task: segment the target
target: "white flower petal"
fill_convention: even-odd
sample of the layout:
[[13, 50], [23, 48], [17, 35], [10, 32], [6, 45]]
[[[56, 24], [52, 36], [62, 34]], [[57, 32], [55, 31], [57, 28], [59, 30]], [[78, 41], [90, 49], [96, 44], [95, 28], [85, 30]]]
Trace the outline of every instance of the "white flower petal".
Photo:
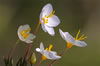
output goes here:
[[62, 57], [60, 56], [54, 56], [53, 60], [54, 58], [54, 60], [59, 59]]
[[31, 27], [27, 24], [25, 25], [23, 25], [23, 30], [26, 30], [30, 28]]
[[45, 32], [47, 32], [46, 28], [45, 28], [44, 24], [41, 24], [42, 28], [44, 31]]
[[77, 40], [77, 42], [76, 40], [74, 45], [79, 47], [83, 47], [87, 46], [86, 42]]
[[41, 53], [43, 55], [48, 59], [54, 60], [59, 59], [62, 57], [58, 56], [56, 52], [54, 51], [52, 51], [44, 50], [44, 47], [42, 41], [40, 44], [40, 48], [36, 48], [36, 51]]
[[[23, 41], [25, 41], [23, 36], [21, 34], [22, 31], [25, 30], [29, 29], [30, 28], [28, 24], [24, 25], [21, 25], [18, 29], [18, 33], [17, 31], [19, 39]], [[29, 32], [28, 31], [28, 33], [29, 33]]]
[[61, 57], [60, 55], [59, 57], [55, 51], [50, 51], [49, 56], [50, 56], [52, 60], [60, 59]]
[[43, 14], [44, 17], [45, 15], [48, 16], [53, 10], [52, 5], [50, 4], [46, 4], [43, 8], [42, 10]]
[[44, 47], [42, 41], [40, 44], [40, 48], [36, 48], [36, 51], [42, 53], [40, 54], [44, 54]]
[[52, 36], [56, 35], [55, 34], [54, 29], [45, 25], [45, 27], [48, 33]]
[[19, 34], [23, 29], [23, 26], [21, 26], [23, 25], [19, 26], [18, 30]]
[[23, 26], [21, 25], [18, 29], [18, 33], [17, 31], [19, 39], [23, 41], [24, 41], [24, 39], [22, 35], [21, 36], [22, 29], [23, 31]]
[[54, 51], [43, 50], [45, 51], [42, 53], [46, 58], [53, 60], [60, 59], [61, 57], [57, 55], [58, 54]]
[[42, 21], [43, 16], [43, 12], [41, 12], [40, 15], [40, 20], [41, 24], [44, 24], [43, 19]]
[[18, 28], [18, 32], [20, 32], [24, 30], [28, 30], [26, 29], [30, 28], [28, 24], [24, 25], [22, 25]]
[[24, 41], [24, 37], [19, 33], [21, 32], [18, 32], [18, 36], [20, 40]]
[[49, 18], [48, 19], [48, 23], [45, 24], [50, 27], [55, 27], [59, 25], [60, 23], [60, 22], [59, 18], [55, 15]]
[[33, 41], [34, 38], [35, 40], [36, 36], [32, 34], [29, 34], [29, 35], [25, 40], [26, 43], [32, 43]]
[[40, 48], [36, 48], [36, 51], [39, 52], [41, 51]]
[[45, 56], [46, 58], [51, 59], [51, 57], [49, 55], [50, 52], [48, 50], [44, 50], [41, 54]]
[[42, 41], [40, 44], [40, 49], [43, 50], [44, 50], [44, 47]]
[[28, 41], [24, 41], [27, 43], [32, 43], [34, 41], [26, 40]]
[[30, 27], [27, 23], [26, 25], [22, 25], [18, 28], [18, 32], [23, 32], [21, 31], [26, 30], [30, 28]]
[[42, 54], [44, 54], [44, 50], [39, 49], [41, 48], [36, 48], [36, 51]]
[[66, 41], [69, 42], [73, 44], [75, 43], [75, 39], [73, 38], [71, 34], [68, 33], [70, 32], [64, 32], [66, 36]]
[[59, 32], [62, 38], [66, 41], [66, 36], [64, 32], [60, 29], [59, 28]]
[[69, 35], [69, 32], [63, 32], [60, 28], [59, 30], [60, 34], [63, 39], [67, 42], [69, 42], [73, 44], [75, 43], [75, 40], [70, 33]]
[[46, 50], [45, 50], [40, 54], [44, 55], [47, 59], [49, 59], [53, 60], [53, 55], [50, 51]]

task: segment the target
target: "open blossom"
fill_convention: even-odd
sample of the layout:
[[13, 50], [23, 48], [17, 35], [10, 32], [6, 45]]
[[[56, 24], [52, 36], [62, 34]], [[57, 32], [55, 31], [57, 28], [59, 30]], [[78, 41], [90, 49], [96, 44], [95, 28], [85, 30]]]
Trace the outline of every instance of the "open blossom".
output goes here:
[[49, 48], [44, 49], [43, 43], [41, 41], [40, 46], [40, 48], [36, 48], [36, 51], [41, 53], [42, 55], [42, 59], [44, 60], [49, 59], [54, 60], [62, 58], [61, 57], [60, 55], [59, 57], [55, 51], [51, 51], [51, 49], [53, 46], [54, 45], [50, 45]]
[[79, 39], [78, 37], [80, 33], [80, 29], [79, 32], [78, 31], [77, 35], [74, 39], [71, 34], [68, 33], [70, 32], [63, 32], [60, 28], [59, 30], [60, 34], [62, 38], [66, 41], [67, 44], [67, 48], [70, 48], [74, 45], [79, 47], [83, 47], [87, 46], [86, 42], [82, 41], [84, 39], [88, 37], [84, 37], [84, 33]]
[[34, 35], [31, 33], [30, 32], [31, 29], [28, 24], [24, 25], [21, 25], [18, 29], [18, 36], [20, 40], [25, 42], [28, 43], [32, 43], [33, 41], [34, 38], [35, 40], [35, 35]]
[[43, 8], [41, 13], [40, 14], [40, 20], [42, 28], [44, 31], [45, 32], [47, 32], [52, 36], [56, 35], [55, 34], [55, 32], [53, 28], [54, 27], [58, 26], [60, 23], [60, 22], [59, 18], [55, 15], [54, 16], [55, 11], [53, 11], [53, 8], [51, 4], [46, 4]]

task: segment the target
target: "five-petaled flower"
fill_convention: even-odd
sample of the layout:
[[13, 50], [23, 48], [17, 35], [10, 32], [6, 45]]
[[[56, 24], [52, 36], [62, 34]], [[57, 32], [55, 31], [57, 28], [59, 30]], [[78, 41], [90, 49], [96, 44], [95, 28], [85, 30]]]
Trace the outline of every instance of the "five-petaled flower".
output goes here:
[[36, 48], [36, 51], [41, 53], [42, 55], [42, 60], [50, 59], [53, 60], [60, 59], [61, 57], [60, 55], [59, 57], [55, 51], [51, 51], [52, 46], [53, 47], [52, 43], [49, 47], [49, 48], [44, 49], [43, 43], [41, 41], [40, 46], [40, 48]]
[[35, 40], [35, 35], [31, 34], [30, 31], [31, 29], [28, 24], [24, 25], [21, 25], [18, 29], [18, 36], [20, 40], [25, 42], [28, 43], [32, 43], [33, 41], [34, 38]]
[[77, 35], [74, 39], [71, 34], [68, 33], [70, 32], [63, 32], [60, 28], [59, 30], [60, 34], [63, 39], [67, 42], [67, 48], [70, 48], [74, 45], [79, 47], [83, 47], [87, 46], [86, 42], [80, 40], [86, 39], [84, 38], [88, 38], [83, 36], [85, 35], [83, 34], [79, 39], [78, 37], [80, 33], [80, 29], [79, 32], [78, 31]]
[[52, 36], [56, 35], [55, 34], [55, 32], [53, 28], [54, 27], [58, 26], [60, 23], [60, 22], [59, 18], [55, 15], [54, 16], [55, 11], [53, 11], [53, 8], [51, 4], [46, 4], [43, 8], [41, 13], [40, 14], [40, 23], [42, 27], [42, 30], [43, 28], [44, 32], [47, 32]]

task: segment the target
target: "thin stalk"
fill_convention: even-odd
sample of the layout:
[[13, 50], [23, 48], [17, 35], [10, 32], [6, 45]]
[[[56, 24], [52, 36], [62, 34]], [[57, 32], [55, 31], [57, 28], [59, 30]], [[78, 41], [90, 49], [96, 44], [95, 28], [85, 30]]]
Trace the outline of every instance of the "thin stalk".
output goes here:
[[[60, 55], [61, 56], [63, 56], [66, 52], [67, 50], [68, 52], [68, 48], [64, 48], [66, 49], [62, 51]], [[51, 65], [53, 64], [58, 60], [53, 60], [49, 65], [49, 66], [53, 66]]]
[[[26, 59], [29, 53], [32, 46], [32, 44], [29, 44], [25, 55], [24, 57], [24, 61], [26, 61]], [[32, 34], [36, 35], [37, 32], [40, 24], [40, 20], [39, 23], [38, 23], [34, 33]]]
[[65, 48], [65, 51], [64, 49], [60, 55], [61, 56], [63, 56], [66, 52], [66, 50], [67, 52], [69, 48]]
[[8, 59], [10, 59], [14, 50], [18, 44], [20, 40], [18, 39], [15, 44], [10, 50], [8, 55]]
[[43, 60], [42, 59], [34, 66], [39, 66], [42, 62]]
[[39, 23], [38, 23], [34, 33], [33, 33], [35, 36], [37, 32], [40, 25], [40, 20]]
[[32, 46], [32, 44], [29, 44], [26, 52], [24, 57], [24, 61], [26, 61], [26, 59]]

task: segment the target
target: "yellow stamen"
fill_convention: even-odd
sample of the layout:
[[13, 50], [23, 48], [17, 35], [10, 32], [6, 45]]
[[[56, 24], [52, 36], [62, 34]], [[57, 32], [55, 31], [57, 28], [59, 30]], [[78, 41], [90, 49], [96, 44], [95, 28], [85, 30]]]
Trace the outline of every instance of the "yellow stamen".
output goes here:
[[68, 42], [67, 43], [67, 48], [70, 48], [74, 45], [72, 43]]
[[48, 49], [47, 47], [45, 50], [51, 51], [51, 50], [53, 46], [54, 45], [50, 44]]
[[88, 38], [83, 36], [85, 36], [85, 35], [84, 34], [77, 40], [82, 40]]
[[[50, 44], [48, 49], [47, 47], [45, 50], [51, 51], [51, 50], [53, 46], [54, 45]], [[47, 59], [46, 56], [42, 55], [42, 60], [46, 60]]]
[[43, 17], [42, 19], [44, 23], [44, 24], [48, 23], [48, 19], [46, 19]]
[[55, 12], [56, 11], [52, 11], [49, 16], [46, 17], [48, 18], [53, 17]]
[[48, 49], [48, 51], [52, 51], [51, 50], [53, 46], [51, 43]]
[[81, 30], [79, 30], [75, 39], [76, 40], [82, 40], [88, 38], [83, 36], [86, 36], [84, 34], [80, 37], [79, 38], [80, 31]]
[[[81, 30], [79, 30], [75, 38], [73, 39], [78, 40], [82, 40], [88, 38], [83, 36], [86, 36], [84, 34], [80, 37], [79, 38], [80, 31]], [[71, 42], [67, 42], [67, 48], [71, 48], [74, 44], [70, 43]]]
[[25, 40], [29, 35], [30, 34], [26, 32], [30, 32], [31, 28], [30, 28], [26, 30], [23, 30], [21, 33], [21, 34], [24, 38]]
[[80, 28], [76, 36], [75, 40], [77, 40], [80, 33]]
[[48, 23], [48, 18], [53, 17], [55, 12], [56, 11], [53, 11], [49, 14], [51, 15], [46, 16], [46, 14], [42, 19], [44, 23], [44, 24]]
[[83, 34], [78, 40], [82, 39], [85, 35]]
[[48, 50], [48, 48], [44, 49], [47, 50]]
[[77, 40], [83, 40], [87, 38], [88, 37], [84, 37], [80, 39]]

